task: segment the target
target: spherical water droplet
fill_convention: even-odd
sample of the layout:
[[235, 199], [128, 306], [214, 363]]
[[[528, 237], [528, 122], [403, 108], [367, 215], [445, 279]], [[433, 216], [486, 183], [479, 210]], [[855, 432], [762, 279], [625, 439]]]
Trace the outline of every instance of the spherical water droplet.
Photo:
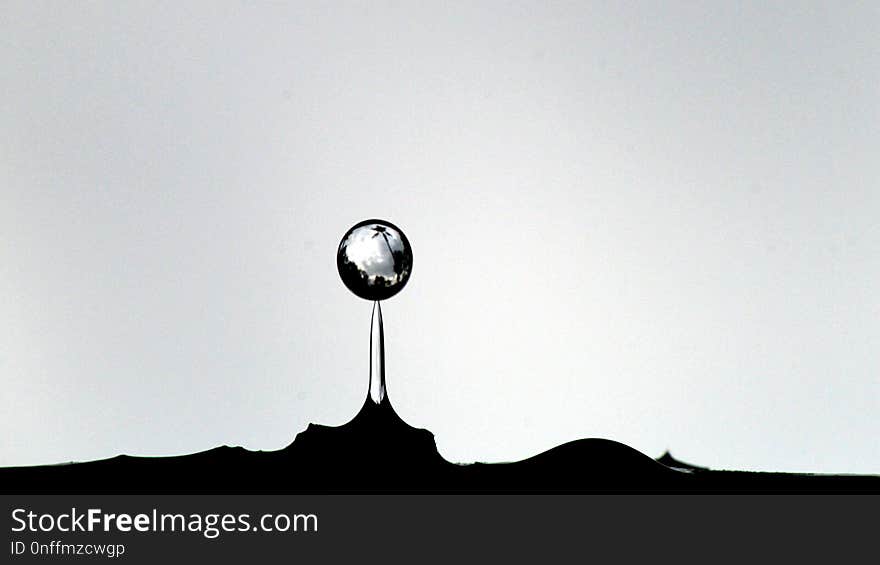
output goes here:
[[398, 293], [408, 281], [412, 268], [413, 256], [409, 242], [403, 232], [391, 223], [382, 220], [372, 219], [355, 224], [342, 238], [337, 255], [337, 268], [344, 285], [357, 296], [371, 301], [384, 300]]

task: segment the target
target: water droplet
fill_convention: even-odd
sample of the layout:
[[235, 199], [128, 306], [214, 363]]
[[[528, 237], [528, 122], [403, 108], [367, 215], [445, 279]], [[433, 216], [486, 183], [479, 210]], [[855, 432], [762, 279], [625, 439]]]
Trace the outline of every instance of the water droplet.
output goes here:
[[383, 406], [390, 410], [385, 383], [384, 331], [380, 301], [397, 294], [407, 284], [412, 268], [413, 255], [408, 240], [401, 230], [389, 222], [374, 219], [361, 222], [352, 227], [342, 238], [337, 254], [337, 266], [344, 285], [357, 296], [374, 302], [371, 322], [370, 341], [370, 374], [367, 400], [365, 407], [370, 405]]
[[409, 242], [401, 230], [389, 222], [373, 219], [361, 222], [352, 227], [342, 238], [337, 253], [337, 268], [343, 282], [348, 289], [361, 298], [373, 301], [384, 300], [397, 294], [407, 284], [412, 268], [413, 256]]

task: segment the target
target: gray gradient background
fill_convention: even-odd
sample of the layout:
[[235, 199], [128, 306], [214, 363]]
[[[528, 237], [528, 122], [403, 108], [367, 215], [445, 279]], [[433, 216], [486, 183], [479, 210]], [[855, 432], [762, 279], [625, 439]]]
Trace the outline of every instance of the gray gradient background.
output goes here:
[[519, 459], [578, 437], [613, 437], [655, 457], [668, 448], [679, 458], [714, 467], [823, 472], [880, 472], [880, 301], [876, 289], [880, 267], [880, 11], [876, 2], [435, 3], [5, 2], [0, 13], [0, 465], [34, 464], [132, 454], [181, 454], [227, 444], [267, 450], [283, 447], [310, 422], [341, 424], [358, 410], [367, 392], [369, 305], [344, 289], [335, 270], [335, 248], [346, 228], [367, 217], [383, 217], [403, 227], [415, 249], [414, 273], [406, 290], [385, 305], [389, 395], [405, 420], [434, 432], [442, 455], [456, 461]]

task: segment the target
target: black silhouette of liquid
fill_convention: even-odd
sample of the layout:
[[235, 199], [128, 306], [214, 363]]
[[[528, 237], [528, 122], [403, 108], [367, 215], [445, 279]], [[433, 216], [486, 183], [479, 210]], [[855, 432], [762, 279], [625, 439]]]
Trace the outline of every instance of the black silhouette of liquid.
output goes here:
[[412, 268], [412, 251], [402, 230], [383, 220], [368, 220], [355, 225], [342, 239], [337, 254], [337, 268], [345, 286], [359, 297], [373, 302], [370, 336], [370, 369], [367, 395], [361, 410], [348, 422], [340, 426], [308, 425], [287, 448], [272, 452], [254, 452], [226, 446], [185, 456], [152, 458], [124, 456], [77, 464], [0, 469], [0, 492], [76, 493], [115, 492], [165, 493], [180, 492], [194, 493], [399, 492], [568, 492], [613, 491], [636, 492], [771, 492], [880, 492], [880, 476], [830, 476], [714, 471], [679, 462], [667, 454], [658, 461], [616, 441], [594, 438], [571, 441], [524, 460], [512, 463], [459, 465], [448, 462], [439, 454], [432, 432], [409, 425], [392, 409], [386, 388], [383, 316], [380, 301], [398, 293], [407, 282]]
[[880, 476], [833, 476], [715, 471], [679, 462], [667, 455], [657, 461], [619, 442], [594, 438], [571, 441], [524, 460], [512, 463], [459, 465], [448, 462], [438, 453], [432, 432], [409, 425], [395, 412], [389, 401], [385, 380], [384, 329], [380, 302], [374, 301], [371, 321], [369, 386], [364, 405], [351, 421], [336, 427], [311, 424], [287, 448], [271, 452], [253, 452], [240, 448], [221, 447], [190, 455], [158, 458], [121, 456], [95, 462], [0, 469], [0, 493], [35, 491], [43, 493], [226, 493], [375, 492], [830, 492], [880, 493]]

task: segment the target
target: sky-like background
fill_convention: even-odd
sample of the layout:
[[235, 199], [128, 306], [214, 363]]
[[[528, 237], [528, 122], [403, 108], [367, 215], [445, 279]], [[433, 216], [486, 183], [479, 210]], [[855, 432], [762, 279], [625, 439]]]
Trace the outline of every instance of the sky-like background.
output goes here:
[[382, 217], [404, 229], [414, 248], [414, 272], [405, 290], [384, 304], [389, 397], [406, 421], [434, 432], [440, 453], [452, 461], [513, 461], [580, 437], [614, 438], [655, 457], [668, 448], [677, 458], [710, 467], [792, 471], [880, 473], [880, 8], [876, 2], [47, 2], [29, 0], [0, 5], [0, 465], [36, 464], [114, 456], [183, 454], [226, 444], [271, 451], [285, 446], [309, 423], [341, 424], [357, 413], [367, 392], [370, 304], [347, 292], [336, 274], [335, 250], [346, 229], [365, 218]]

